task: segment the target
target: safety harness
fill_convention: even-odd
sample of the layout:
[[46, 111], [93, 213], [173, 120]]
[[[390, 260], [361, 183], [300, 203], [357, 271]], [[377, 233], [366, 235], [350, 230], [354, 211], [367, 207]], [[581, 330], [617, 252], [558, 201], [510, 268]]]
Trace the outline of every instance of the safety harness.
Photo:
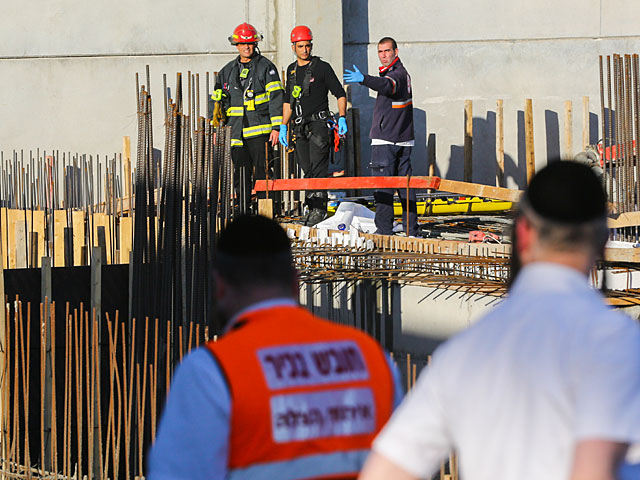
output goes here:
[[305, 115], [302, 109], [302, 98], [309, 95], [310, 86], [313, 76], [313, 72], [319, 57], [312, 57], [308, 65], [303, 78], [302, 85], [297, 85], [297, 62], [294, 63], [294, 68], [289, 70], [287, 81], [293, 86], [291, 90], [290, 104], [293, 112], [293, 142], [295, 142], [295, 138], [299, 137], [307, 139], [313, 142], [319, 147], [323, 146], [322, 138], [312, 133], [308, 126], [309, 122], [318, 121], [327, 121], [327, 125], [330, 129], [336, 123], [332, 113], [327, 110], [314, 113], [310, 115]]

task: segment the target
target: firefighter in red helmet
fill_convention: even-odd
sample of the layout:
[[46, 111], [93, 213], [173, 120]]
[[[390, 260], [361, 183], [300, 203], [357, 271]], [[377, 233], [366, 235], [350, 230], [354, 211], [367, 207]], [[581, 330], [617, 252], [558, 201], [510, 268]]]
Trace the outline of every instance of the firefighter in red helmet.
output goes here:
[[[267, 159], [271, 165], [273, 155], [270, 149], [278, 143], [278, 134], [282, 119], [282, 110], [283, 88], [277, 69], [273, 63], [261, 54], [257, 46], [262, 37], [251, 24], [243, 23], [235, 28], [228, 41], [238, 49], [239, 56], [223, 67], [217, 77], [213, 96], [213, 100], [220, 103], [226, 119], [227, 125], [231, 126], [231, 149], [234, 168], [234, 183], [240, 212], [246, 212], [256, 208], [252, 203], [251, 193], [255, 179], [265, 179]], [[269, 142], [269, 148], [265, 149], [265, 142]]]
[[[302, 169], [306, 178], [327, 178], [329, 171], [330, 151], [333, 141], [327, 122], [334, 116], [329, 110], [328, 95], [330, 91], [337, 99], [339, 117], [337, 122], [339, 135], [344, 135], [347, 131], [347, 124], [345, 118], [347, 101], [345, 92], [332, 67], [318, 57], [312, 56], [312, 32], [308, 27], [300, 25], [291, 30], [292, 49], [298, 59], [287, 68], [287, 80], [283, 103], [282, 126], [280, 130], [280, 142], [287, 147], [287, 125], [290, 119], [295, 139], [295, 159]], [[327, 193], [322, 191], [307, 192], [306, 201], [309, 210], [305, 223], [313, 226], [327, 217]]]

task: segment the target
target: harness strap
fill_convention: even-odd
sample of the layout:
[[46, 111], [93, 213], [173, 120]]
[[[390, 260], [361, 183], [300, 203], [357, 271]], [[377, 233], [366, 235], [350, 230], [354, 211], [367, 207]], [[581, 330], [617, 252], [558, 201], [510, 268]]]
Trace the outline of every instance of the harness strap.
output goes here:
[[289, 70], [289, 76], [288, 81], [293, 86], [291, 92], [290, 104], [294, 107], [292, 109], [296, 118], [304, 116], [303, 115], [301, 104], [301, 97], [309, 95], [310, 85], [314, 68], [317, 63], [317, 57], [312, 57], [306, 69], [302, 84], [302, 86], [297, 84], [297, 69], [298, 65], [296, 60], [293, 70]]

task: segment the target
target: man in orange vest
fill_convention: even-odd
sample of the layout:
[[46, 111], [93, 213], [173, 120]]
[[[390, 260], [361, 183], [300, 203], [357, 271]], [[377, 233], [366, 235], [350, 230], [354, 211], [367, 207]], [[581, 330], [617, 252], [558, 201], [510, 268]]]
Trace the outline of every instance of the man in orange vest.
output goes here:
[[298, 282], [288, 237], [276, 222], [260, 216], [242, 216], [231, 223], [218, 239], [214, 268], [217, 307], [227, 322], [221, 339], [207, 344], [186, 357], [177, 369], [155, 443], [151, 451], [148, 476], [154, 480], [166, 478], [239, 479], [289, 479], [356, 478], [376, 434], [388, 419], [402, 395], [397, 373], [386, 353], [373, 339], [359, 330], [320, 319], [298, 305]]

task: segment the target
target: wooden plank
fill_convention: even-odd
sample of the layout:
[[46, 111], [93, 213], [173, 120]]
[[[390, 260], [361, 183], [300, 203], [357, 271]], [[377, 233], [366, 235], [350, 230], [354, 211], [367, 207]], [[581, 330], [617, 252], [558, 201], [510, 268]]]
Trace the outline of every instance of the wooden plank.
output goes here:
[[520, 190], [510, 189], [486, 185], [462, 182], [451, 180], [441, 179], [439, 190], [458, 194], [468, 196], [494, 199], [513, 202], [518, 202], [523, 192]]
[[83, 265], [83, 246], [86, 246], [85, 231], [84, 219], [85, 217], [85, 212], [81, 211], [73, 211], [72, 214], [73, 236], [73, 246], [74, 264], [77, 266]]
[[[378, 249], [387, 251], [392, 250], [415, 252], [444, 253], [451, 253], [458, 252], [460, 248], [466, 248], [470, 246], [477, 247], [466, 242], [453, 240], [444, 240], [423, 238], [409, 239], [405, 237], [371, 234], [359, 234], [366, 240], [371, 240]], [[509, 257], [511, 250], [511, 245], [507, 244], [485, 244], [483, 250], [469, 250], [469, 255], [477, 256], [481, 254], [484, 256], [490, 255], [498, 257]], [[282, 223], [282, 227], [286, 230], [291, 229], [295, 232], [297, 237], [300, 237], [301, 228], [306, 228], [298, 224]], [[318, 234], [318, 229], [314, 228], [309, 228], [309, 238], [315, 238]], [[337, 230], [328, 230], [329, 237], [333, 233], [345, 233]]]
[[[15, 268], [25, 268], [29, 265], [25, 264], [21, 267], [17, 267], [16, 260], [17, 249], [20, 245], [20, 260], [31, 263], [31, 250], [37, 251], [39, 256], [43, 255], [45, 250], [44, 234], [45, 230], [44, 216], [44, 212], [37, 210], [33, 212], [33, 226], [32, 223], [32, 212], [27, 212], [25, 226], [25, 210], [9, 209], [4, 208], [0, 213], [2, 217], [1, 247], [3, 252], [3, 267], [8, 269]], [[23, 243], [18, 244], [16, 238], [16, 229], [20, 229], [21, 241]], [[32, 246], [32, 235], [33, 232], [37, 233], [37, 243]], [[34, 265], [40, 265], [40, 258], [34, 258]]]
[[640, 226], [640, 212], [628, 212], [623, 214], [610, 215], [608, 219], [608, 228], [620, 228], [632, 226]]
[[27, 268], [27, 255], [28, 255], [26, 242], [27, 240], [27, 233], [24, 221], [15, 223], [15, 253], [16, 251], [15, 260], [15, 268]]
[[123, 136], [123, 159], [124, 179], [125, 193], [125, 197], [130, 198], [132, 194], [131, 181], [131, 144], [129, 136]]
[[535, 172], [535, 162], [534, 141], [533, 118], [532, 99], [526, 99], [525, 112], [525, 130], [526, 168], [527, 184], [529, 184]]
[[53, 267], [59, 267], [64, 266], [64, 229], [67, 224], [66, 215], [66, 211], [62, 210], [57, 210], [53, 212], [54, 222], [53, 232], [55, 238], [53, 248]]
[[129, 263], [129, 259], [132, 248], [132, 233], [133, 221], [132, 217], [122, 217], [120, 220], [120, 263]]
[[631, 306], [640, 304], [640, 299], [632, 297], [610, 297], [605, 299], [606, 303], [612, 306], [620, 307]]
[[473, 132], [473, 121], [472, 100], [465, 100], [465, 105], [464, 116], [465, 120], [464, 143], [464, 182], [472, 182], [472, 154]]
[[38, 238], [37, 247], [38, 256], [34, 259], [38, 268], [42, 265], [42, 257], [46, 255], [46, 245], [45, 228], [46, 224], [45, 217], [45, 212], [42, 210], [37, 210], [33, 212], [33, 225], [31, 225], [31, 231], [37, 234]]
[[[272, 179], [268, 180], [268, 191], [293, 191], [316, 190], [347, 190], [352, 189], [407, 188], [407, 177], [389, 176], [372, 176], [370, 177], [343, 177], [321, 178], [277, 179]], [[410, 177], [410, 188], [417, 189], [438, 189], [441, 180], [439, 177], [423, 176]], [[256, 180], [254, 190], [254, 192], [266, 191], [266, 180]]]
[[273, 199], [258, 199], [258, 214], [264, 216], [268, 218], [273, 218]]
[[634, 248], [605, 248], [605, 261], [617, 262], [640, 263], [640, 249]]
[[497, 162], [496, 185], [499, 187], [505, 187], [504, 166], [504, 121], [503, 100], [497, 100], [496, 113], [496, 158]]
[[43, 253], [39, 249], [39, 236], [38, 232], [30, 231], [28, 236], [29, 238], [29, 257], [28, 261], [29, 265], [29, 268], [38, 268], [38, 257]]
[[589, 96], [583, 96], [583, 126], [582, 143], [582, 147], [583, 151], [586, 150], [587, 145], [589, 145], [590, 135], [590, 125]]
[[572, 101], [566, 101], [565, 104], [565, 136], [565, 145], [564, 158], [568, 160], [573, 159], [573, 141], [572, 108]]
[[[4, 269], [5, 250], [4, 239], [0, 243], [0, 257], [3, 259], [0, 262], [0, 305], [2, 305], [2, 310], [0, 313], [0, 372], [5, 372], [6, 362], [8, 361], [7, 354], [8, 351], [6, 339], [6, 321], [5, 298]], [[0, 381], [0, 423], [1, 421], [4, 429], [7, 424], [9, 407], [5, 402], [8, 397], [8, 390], [10, 387], [10, 382]], [[0, 235], [5, 239], [4, 231], [7, 227], [5, 221], [6, 218], [5, 213], [6, 207], [0, 210], [2, 228], [0, 228]], [[3, 443], [0, 447], [2, 451], [3, 458], [8, 458], [8, 449], [5, 441], [5, 437], [3, 433], [2, 437]]]
[[[0, 210], [0, 247], [2, 254], [2, 267], [6, 269], [10, 268], [8, 264], [8, 254], [7, 235], [10, 230], [9, 226], [8, 213], [8, 208], [2, 207]], [[2, 304], [4, 301], [2, 299]]]
[[25, 268], [23, 267], [18, 267], [16, 262], [17, 258], [17, 253], [16, 236], [18, 225], [21, 225], [21, 231], [23, 235], [20, 246], [21, 254], [26, 257], [26, 245], [25, 241], [26, 237], [26, 233], [24, 215], [24, 210], [11, 209], [7, 211], [8, 217], [7, 226], [8, 224], [8, 237], [9, 259], [9, 268]]

